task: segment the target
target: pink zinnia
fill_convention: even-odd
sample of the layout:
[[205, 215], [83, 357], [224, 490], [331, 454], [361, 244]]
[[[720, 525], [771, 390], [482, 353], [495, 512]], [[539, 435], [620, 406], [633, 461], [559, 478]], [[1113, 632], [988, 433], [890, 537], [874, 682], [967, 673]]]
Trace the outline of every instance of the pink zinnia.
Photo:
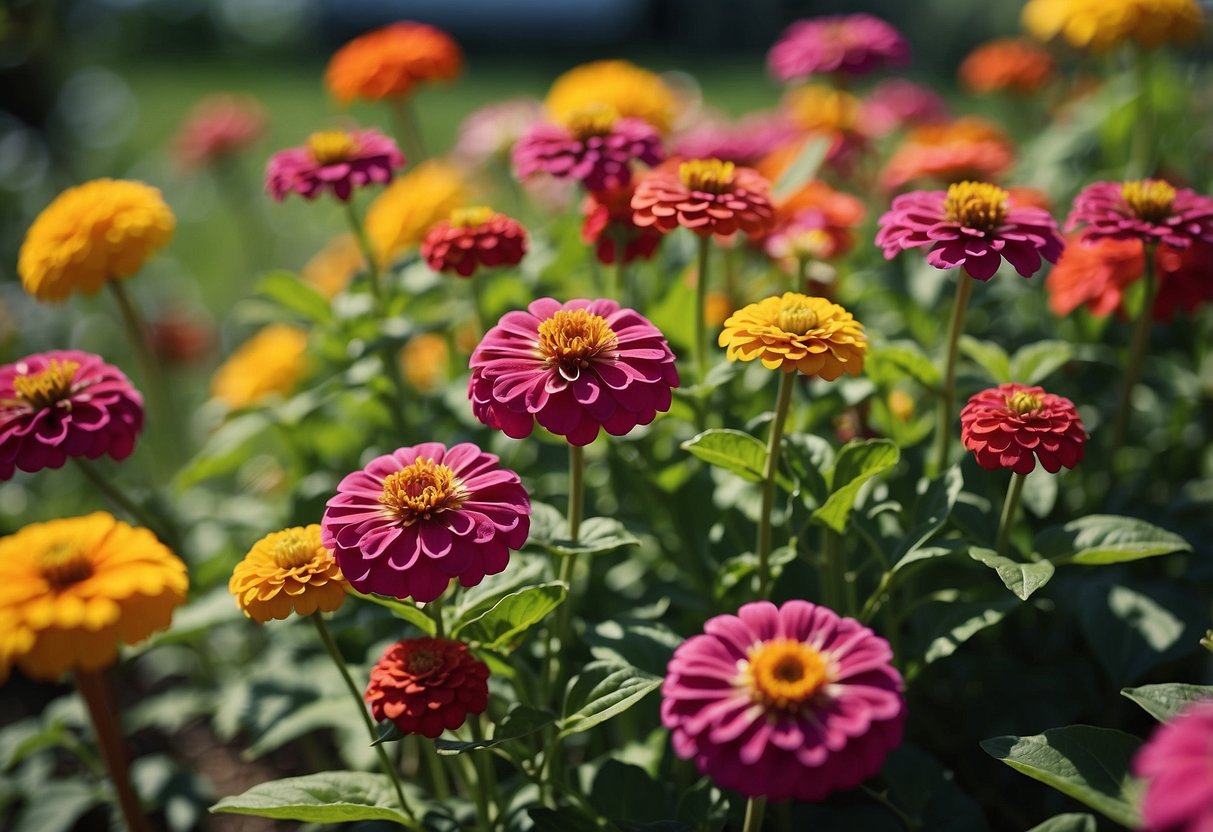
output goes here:
[[683, 133], [675, 140], [672, 155], [690, 159], [714, 158], [744, 166], [753, 166], [778, 148], [799, 135], [800, 131], [783, 113], [752, 113], [734, 123], [711, 119], [700, 122]]
[[973, 278], [986, 282], [997, 272], [1004, 257], [1022, 277], [1031, 277], [1041, 268], [1043, 258], [1054, 264], [1060, 256], [1064, 245], [1051, 214], [1037, 207], [1009, 205], [1007, 191], [990, 184], [966, 181], [949, 186], [947, 191], [916, 191], [896, 197], [889, 211], [880, 218], [876, 244], [881, 247], [886, 259], [891, 259], [904, 249], [930, 246], [926, 261], [940, 270], [961, 267]]
[[439, 598], [453, 578], [466, 587], [475, 586], [486, 576], [505, 570], [510, 552], [524, 546], [529, 532], [530, 500], [516, 472], [498, 467], [498, 456], [482, 452], [475, 444], [461, 443], [448, 449], [440, 443], [429, 443], [400, 449], [371, 461], [365, 468], [347, 475], [338, 485], [338, 494], [329, 500], [322, 521], [322, 545], [332, 549], [343, 574], [357, 590], [425, 603]]
[[1197, 239], [1213, 243], [1213, 199], [1183, 188], [1178, 189], [1161, 180], [1137, 180], [1122, 183], [1100, 182], [1089, 185], [1078, 194], [1066, 224], [1066, 231], [1084, 224], [1082, 235], [1085, 241], [1100, 239], [1136, 239], [1146, 243], [1163, 243], [1177, 249], [1183, 249]]
[[948, 118], [947, 105], [939, 95], [927, 87], [905, 79], [890, 79], [880, 83], [861, 101], [858, 122], [868, 135], [879, 137], [887, 135], [902, 127], [918, 126], [943, 122]]
[[178, 132], [175, 141], [176, 156], [184, 167], [202, 167], [231, 156], [246, 148], [262, 136], [266, 127], [266, 116], [263, 108], [254, 97], [220, 93], [205, 97], [190, 111]]
[[863, 75], [879, 69], [903, 66], [910, 61], [910, 47], [905, 38], [890, 24], [868, 13], [820, 17], [798, 21], [789, 26], [768, 53], [768, 66], [773, 77], [782, 82], [799, 81], [815, 73], [841, 73], [851, 75]]
[[59, 469], [70, 456], [94, 459], [107, 455], [118, 461], [131, 455], [144, 420], [142, 397], [121, 371], [95, 355], [80, 351], [52, 351], [29, 356], [13, 364], [0, 366], [0, 480], [11, 479], [16, 468], [30, 473], [46, 468]]
[[490, 104], [469, 114], [460, 125], [452, 155], [457, 159], [473, 166], [482, 165], [497, 159], [507, 159], [514, 144], [544, 116], [543, 104], [536, 99], [521, 97]]
[[327, 188], [342, 202], [348, 201], [355, 187], [390, 182], [395, 170], [404, 166], [405, 159], [393, 140], [375, 129], [354, 131], [335, 130], [313, 133], [304, 146], [280, 151], [271, 158], [267, 166], [266, 177], [266, 191], [277, 201], [283, 200], [288, 193], [295, 192], [307, 199], [313, 199]]
[[548, 297], [532, 302], [526, 311], [509, 312], [487, 333], [471, 357], [469, 394], [475, 416], [483, 423], [514, 438], [528, 437], [536, 423], [578, 447], [592, 443], [602, 429], [615, 436], [625, 435], [638, 425], [650, 424], [658, 412], [668, 411], [679, 380], [673, 355], [662, 333], [640, 314], [611, 300], [574, 300], [564, 304]]
[[1145, 827], [1153, 832], [1208, 832], [1213, 829], [1213, 707], [1213, 701], [1203, 700], [1189, 705], [1169, 722], [1159, 726], [1135, 756], [1133, 763], [1134, 773], [1147, 781], [1140, 809]]
[[463, 277], [471, 277], [479, 267], [500, 267], [518, 265], [527, 251], [528, 239], [525, 228], [514, 219], [484, 206], [477, 206], [455, 210], [448, 219], [437, 223], [428, 230], [420, 248], [421, 256], [434, 271], [453, 272]]
[[516, 144], [513, 151], [513, 161], [518, 178], [525, 178], [537, 173], [546, 173], [557, 178], [578, 180], [589, 190], [599, 190], [623, 186], [631, 181], [633, 160], [652, 166], [665, 159], [661, 136], [652, 125], [638, 118], [619, 118], [610, 108], [596, 108], [577, 113], [565, 126], [547, 123], [536, 124]]
[[674, 651], [662, 689], [662, 723], [673, 732], [673, 748], [681, 758], [690, 759], [720, 787], [734, 789], [746, 797], [819, 801], [836, 791], [852, 788], [879, 772], [887, 755], [901, 743], [905, 716], [902, 679], [892, 664], [893, 655], [888, 643], [858, 622], [806, 601], [792, 600], [778, 607], [767, 601], [745, 604], [735, 615], [720, 615], [706, 622], [703, 634], [692, 637]]
[[1083, 457], [1087, 435], [1075, 406], [1069, 399], [1045, 392], [1042, 388], [1010, 383], [980, 392], [971, 398], [960, 413], [963, 447], [973, 452], [978, 465], [988, 470], [1009, 469], [1018, 474], [1027, 474], [1035, 469], [1037, 458], [1046, 472], [1057, 473], [1062, 467], [1074, 468]]

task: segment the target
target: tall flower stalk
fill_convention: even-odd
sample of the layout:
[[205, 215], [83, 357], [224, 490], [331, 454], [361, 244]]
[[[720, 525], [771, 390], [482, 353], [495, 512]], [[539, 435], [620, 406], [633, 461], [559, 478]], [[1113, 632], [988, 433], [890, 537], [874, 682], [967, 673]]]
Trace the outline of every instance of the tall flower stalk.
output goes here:
[[763, 475], [762, 495], [756, 552], [758, 559], [758, 598], [767, 598], [771, 589], [770, 557], [772, 532], [772, 516], [783, 432], [790, 409], [795, 379], [795, 373], [783, 373], [780, 378], [774, 415], [771, 424], [766, 453]]
[[941, 474], [948, 466], [950, 439], [952, 433], [952, 416], [956, 394], [956, 375], [959, 341], [964, 329], [964, 322], [974, 283], [965, 274], [958, 274], [956, 294], [945, 343], [944, 359], [934, 449], [934, 471]]
[[1154, 303], [1157, 292], [1157, 284], [1153, 246], [1146, 246], [1144, 261], [1144, 290], [1142, 294], [1142, 305], [1132, 331], [1127, 364], [1125, 368], [1120, 395], [1111, 433], [1109, 457], [1113, 457], [1123, 445], [1132, 408], [1133, 391], [1140, 379], [1148, 349]]

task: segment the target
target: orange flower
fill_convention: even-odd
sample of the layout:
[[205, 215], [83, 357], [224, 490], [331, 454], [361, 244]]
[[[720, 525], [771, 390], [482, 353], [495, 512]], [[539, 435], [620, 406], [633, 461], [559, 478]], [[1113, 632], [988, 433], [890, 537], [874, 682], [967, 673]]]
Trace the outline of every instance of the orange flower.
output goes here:
[[1101, 240], [1083, 243], [1078, 233], [1069, 235], [1061, 257], [1046, 278], [1045, 285], [1050, 311], [1059, 316], [1068, 315], [1080, 306], [1086, 305], [1094, 316], [1105, 317], [1120, 308], [1126, 288], [1142, 276], [1144, 269], [1143, 248], [1139, 240]]
[[307, 335], [303, 330], [284, 324], [272, 324], [265, 327], [238, 348], [216, 371], [212, 378], [211, 389], [212, 395], [234, 409], [251, 406], [274, 394], [289, 395], [308, 370], [306, 357]]
[[966, 180], [995, 181], [1014, 164], [1014, 149], [1010, 139], [1002, 130], [989, 122], [975, 117], [965, 117], [947, 124], [922, 126], [913, 131], [888, 162], [882, 176], [882, 184], [893, 191], [918, 180], [928, 180], [945, 185]]
[[357, 241], [351, 233], [344, 233], [331, 238], [304, 266], [301, 272], [302, 279], [315, 288], [326, 298], [331, 299], [341, 292], [364, 266], [364, 259]]
[[304, 617], [317, 611], [330, 612], [340, 608], [345, 599], [348, 586], [331, 551], [322, 546], [320, 541], [321, 527], [317, 523], [304, 527], [294, 527], [270, 534], [258, 541], [236, 567], [229, 583], [229, 590], [246, 616], [260, 623], [273, 619], [285, 619], [293, 612]]
[[463, 66], [463, 55], [458, 45], [448, 34], [432, 26], [411, 22], [399, 22], [363, 35], [349, 42], [333, 55], [326, 70], [325, 81], [330, 92], [344, 105], [358, 99], [374, 101], [408, 97], [418, 83], [450, 80], [459, 76]]
[[771, 229], [773, 212], [769, 199], [769, 182], [754, 170], [716, 159], [681, 160], [674, 158], [651, 170], [638, 180], [631, 204], [634, 224], [642, 228], [655, 228], [665, 234], [682, 226], [701, 236], [728, 236], [739, 230], [751, 236], [762, 235]]
[[742, 308], [727, 319], [718, 340], [719, 346], [726, 347], [728, 360], [752, 361], [758, 358], [766, 368], [787, 373], [798, 372], [832, 381], [844, 374], [856, 376], [862, 371], [867, 344], [862, 325], [844, 308], [823, 298], [788, 292], [781, 296], [773, 296]]
[[863, 220], [865, 213], [864, 203], [853, 195], [838, 191], [822, 181], [814, 180], [776, 204], [776, 226], [766, 245], [768, 254], [776, 258], [808, 256], [817, 259], [828, 259], [845, 255], [853, 247], [855, 239], [854, 230]]
[[1052, 78], [1055, 68], [1054, 61], [1048, 52], [1033, 42], [1021, 39], [1009, 38], [996, 40], [980, 46], [968, 55], [959, 68], [959, 78], [962, 84], [972, 92], [982, 94], [1005, 90], [1023, 93], [1035, 93]]

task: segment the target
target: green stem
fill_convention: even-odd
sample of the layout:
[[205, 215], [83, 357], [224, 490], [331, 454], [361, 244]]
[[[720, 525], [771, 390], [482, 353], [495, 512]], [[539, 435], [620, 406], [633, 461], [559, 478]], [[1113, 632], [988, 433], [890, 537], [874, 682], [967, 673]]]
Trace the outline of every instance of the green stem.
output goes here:
[[862, 623], [870, 623], [872, 616], [882, 607], [886, 595], [893, 581], [893, 572], [885, 571], [882, 575], [877, 587], [864, 604], [858, 618]]
[[698, 261], [696, 284], [696, 319], [694, 353], [698, 378], [701, 383], [705, 380], [708, 368], [707, 319], [707, 296], [710, 235], [699, 236]]
[[129, 832], [151, 832], [152, 827], [142, 808], [129, 776], [128, 754], [115, 707], [102, 671], [90, 671], [76, 670], [75, 675], [76, 686], [87, 707], [98, 741], [99, 746], [116, 793], [121, 810]]
[[432, 740], [423, 737], [419, 737], [421, 752], [424, 762], [424, 766], [429, 772], [431, 776], [434, 795], [438, 802], [443, 803], [449, 801], [451, 795], [450, 786], [443, 759], [437, 752]]
[[[500, 795], [490, 753], [484, 749], [471, 752], [477, 770], [478, 792], [486, 802], [491, 799], [491, 805], [482, 805], [481, 810], [489, 829], [493, 827], [496, 816], [500, 814]], [[484, 733], [480, 715], [469, 715], [469, 723], [473, 741], [480, 742], [484, 740]]]
[[962, 271], [957, 271], [957, 288], [947, 336], [943, 381], [938, 411], [938, 418], [935, 441], [935, 474], [941, 474], [947, 468], [952, 427], [951, 416], [955, 398], [956, 368], [959, 342], [963, 329], [965, 316], [973, 288], [973, 279]]
[[849, 597], [841, 546], [841, 537], [831, 529], [823, 528], [821, 535], [821, 544], [824, 572], [822, 584], [827, 598], [827, 606], [845, 615], [854, 615], [854, 604]]
[[351, 676], [339, 649], [325, 623], [319, 611], [310, 616], [321, 641], [340, 674], [355, 703], [357, 708], [376, 751], [381, 767], [392, 783], [402, 810], [414, 827], [419, 827], [417, 819], [405, 797], [402, 785], [395, 767], [390, 761], [382, 744], [378, 742], [378, 733], [361, 694]]
[[1005, 554], [1008, 545], [1023, 487], [1026, 480], [1026, 474], [1013, 473], [1004, 502], [996, 539], [996, 552], [1000, 555]]
[[101, 493], [116, 507], [135, 521], [153, 531], [160, 540], [175, 550], [179, 541], [174, 529], [163, 527], [132, 498], [96, 470], [91, 462], [76, 456], [73, 461], [89, 483]]
[[1132, 151], [1126, 178], [1135, 179], [1149, 177], [1154, 171], [1154, 117], [1150, 78], [1150, 63], [1147, 50], [1135, 47], [1133, 60], [1137, 87], [1136, 111], [1134, 125]]
[[766, 803], [766, 798], [748, 798], [746, 805], [743, 832], [759, 832], [762, 826], [763, 819]]
[[152, 402], [153, 409], [158, 413], [157, 421], [170, 425], [180, 425], [174, 414], [159, 362], [152, 351], [150, 336], [145, 323], [122, 280], [111, 279], [106, 282], [115, 299], [136, 356], [148, 395]]
[[797, 273], [796, 284], [793, 289], [794, 292], [808, 293], [808, 267], [809, 261], [807, 257], [800, 255], [797, 259]]
[[445, 630], [442, 612], [442, 595], [428, 603], [424, 604], [423, 611], [435, 622], [435, 636], [438, 638], [445, 638]]
[[382, 315], [384, 302], [383, 291], [380, 281], [380, 272], [378, 260], [364, 226], [357, 214], [352, 197], [345, 204], [347, 222], [356, 240], [365, 262], [372, 294], [378, 310]]
[[1133, 390], [1139, 381], [1148, 347], [1156, 289], [1156, 279], [1154, 265], [1154, 247], [1147, 245], [1144, 252], [1145, 256], [1143, 304], [1135, 323], [1131, 338], [1129, 361], [1125, 371], [1119, 403], [1113, 424], [1111, 446], [1108, 456], [1110, 461], [1122, 446], [1125, 438], [1131, 411]]
[[629, 297], [627, 278], [627, 271], [625, 259], [626, 243], [626, 234], [619, 232], [616, 238], [615, 247], [615, 283], [614, 290], [611, 296], [618, 300], [622, 305], [629, 305]]
[[428, 155], [418, 119], [411, 98], [397, 97], [390, 100], [393, 113], [398, 141], [406, 153], [408, 163], [414, 166], [426, 159]]
[[784, 426], [789, 412], [796, 373], [781, 373], [776, 405], [769, 435], [763, 474], [762, 497], [757, 540], [758, 574], [758, 598], [765, 599], [771, 590], [771, 580], [769, 560], [772, 534], [771, 519], [774, 503], [776, 481]]

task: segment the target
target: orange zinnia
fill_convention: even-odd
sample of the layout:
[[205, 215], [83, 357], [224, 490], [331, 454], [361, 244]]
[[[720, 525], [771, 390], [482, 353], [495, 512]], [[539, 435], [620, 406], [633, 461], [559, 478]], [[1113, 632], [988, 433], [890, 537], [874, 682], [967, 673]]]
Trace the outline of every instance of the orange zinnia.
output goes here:
[[294, 527], [270, 534], [258, 541], [236, 567], [229, 583], [229, 590], [246, 616], [260, 623], [273, 619], [285, 619], [293, 612], [304, 617], [318, 611], [329, 612], [337, 610], [344, 602], [348, 585], [331, 551], [320, 544], [321, 527], [316, 523], [305, 527]]
[[965, 180], [996, 181], [1014, 164], [1014, 149], [1009, 137], [992, 123], [976, 117], [966, 117], [947, 124], [923, 126], [913, 131], [890, 159], [882, 175], [882, 184], [893, 191], [917, 180], [925, 180], [946, 185]]
[[429, 25], [404, 21], [375, 30], [352, 40], [335, 53], [329, 63], [325, 76], [326, 87], [343, 105], [359, 99], [372, 101], [409, 96], [418, 83], [455, 79], [462, 71], [463, 55], [457, 43], [446, 32]]
[[996, 40], [980, 46], [968, 55], [959, 68], [959, 77], [962, 84], [974, 93], [983, 94], [1005, 90], [1024, 93], [1036, 92], [1048, 82], [1054, 73], [1055, 65], [1049, 53], [1033, 42], [1021, 39], [1009, 38]]

